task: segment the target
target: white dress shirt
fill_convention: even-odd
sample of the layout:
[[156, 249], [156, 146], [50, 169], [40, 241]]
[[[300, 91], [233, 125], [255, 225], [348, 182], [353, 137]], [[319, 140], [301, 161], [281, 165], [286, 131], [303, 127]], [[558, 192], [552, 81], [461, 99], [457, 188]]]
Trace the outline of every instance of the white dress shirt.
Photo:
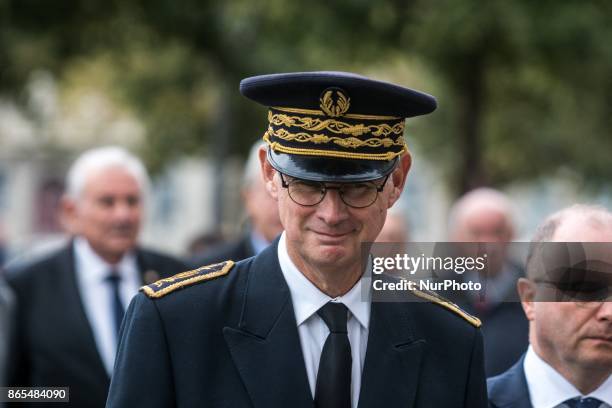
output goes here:
[[366, 291], [368, 299], [362, 301], [362, 286], [365, 284], [362, 277], [348, 293], [334, 299], [322, 292], [300, 272], [290, 258], [287, 251], [285, 232], [282, 233], [278, 246], [278, 254], [281, 270], [289, 288], [298, 329], [299, 336], [311, 392], [314, 399], [317, 374], [323, 346], [329, 333], [329, 329], [322, 319], [316, 312], [323, 306], [330, 301], [342, 303], [349, 309], [349, 315], [347, 323], [348, 336], [351, 347], [352, 362], [351, 385], [352, 407], [357, 407], [361, 383], [361, 376], [365, 358], [369, 329], [371, 306], [371, 291]]
[[78, 288], [87, 318], [92, 329], [96, 345], [107, 373], [111, 375], [114, 363], [118, 339], [116, 338], [114, 316], [112, 312], [112, 288], [110, 283], [106, 280], [111, 270], [116, 270], [121, 278], [119, 285], [119, 290], [122, 303], [126, 309], [132, 297], [136, 295], [141, 285], [136, 258], [134, 254], [130, 253], [125, 255], [117, 265], [111, 265], [105, 262], [91, 247], [85, 239], [78, 237], [74, 239], [75, 261], [75, 266]]
[[609, 376], [605, 382], [594, 391], [587, 395], [583, 395], [566, 379], [536, 353], [530, 344], [524, 360], [524, 370], [527, 383], [531, 402], [534, 408], [552, 408], [558, 406], [567, 400], [578, 397], [584, 398], [589, 397], [596, 398], [609, 405], [612, 406], [612, 376]]

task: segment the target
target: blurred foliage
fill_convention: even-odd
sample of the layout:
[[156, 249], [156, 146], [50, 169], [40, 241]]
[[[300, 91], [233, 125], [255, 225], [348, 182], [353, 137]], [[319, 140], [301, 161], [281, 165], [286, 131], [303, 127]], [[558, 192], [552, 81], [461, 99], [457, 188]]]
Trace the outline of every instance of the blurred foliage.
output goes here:
[[430, 117], [408, 121], [409, 137], [444, 171], [456, 194], [481, 184], [501, 184], [516, 180], [527, 180], [555, 172], [564, 167], [574, 172], [584, 183], [597, 187], [608, 182], [612, 175], [609, 157], [612, 146], [612, 46], [612, 3], [604, 1], [558, 1], [394, 0], [331, 0], [324, 3], [299, 0], [226, 1], [112, 0], [103, 2], [91, 0], [0, 0], [0, 91], [20, 102], [31, 71], [44, 68], [65, 84], [83, 61], [95, 61], [112, 79], [108, 93], [143, 121], [147, 129], [147, 140], [142, 151], [152, 169], [158, 169], [177, 155], [209, 153], [218, 159], [234, 153], [244, 153], [265, 128], [265, 109], [245, 100], [237, 93], [238, 83], [243, 77], [264, 73], [303, 70], [351, 70], [398, 82], [437, 95], [441, 107]]

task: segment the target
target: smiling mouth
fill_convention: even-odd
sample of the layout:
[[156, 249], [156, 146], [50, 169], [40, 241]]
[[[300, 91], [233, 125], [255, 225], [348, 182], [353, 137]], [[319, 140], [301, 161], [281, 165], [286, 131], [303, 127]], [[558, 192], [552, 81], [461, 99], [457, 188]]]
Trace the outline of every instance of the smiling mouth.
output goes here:
[[325, 232], [313, 230], [314, 233], [320, 235], [321, 235], [332, 238], [337, 238], [342, 237], [349, 234], [350, 232], [351, 231], [343, 232]]
[[335, 240], [343, 238], [349, 235], [350, 233], [351, 232], [336, 233], [322, 232], [314, 230], [313, 231], [314, 233], [324, 238], [324, 239]]

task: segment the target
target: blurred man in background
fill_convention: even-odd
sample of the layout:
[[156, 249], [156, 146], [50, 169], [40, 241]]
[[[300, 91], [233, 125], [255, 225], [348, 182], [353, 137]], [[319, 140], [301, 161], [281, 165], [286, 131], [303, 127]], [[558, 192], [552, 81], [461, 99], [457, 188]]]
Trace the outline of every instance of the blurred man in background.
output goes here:
[[9, 273], [7, 280], [16, 293], [16, 327], [9, 350], [10, 360], [8, 382], [9, 386], [69, 386], [70, 407], [104, 407], [115, 355], [118, 331], [126, 306], [142, 284], [185, 270], [185, 266], [173, 258], [139, 248], [137, 243], [143, 212], [143, 200], [148, 187], [148, 176], [140, 160], [119, 147], [103, 147], [84, 152], [69, 169], [66, 181], [66, 192], [62, 202], [62, 216], [73, 238], [65, 247], [42, 260]]
[[[486, 289], [480, 292], [466, 291], [444, 294], [481, 320], [485, 352], [485, 369], [487, 376], [497, 375], [510, 367], [526, 350], [528, 342], [528, 325], [516, 296], [516, 282], [523, 274], [523, 270], [509, 259], [507, 253], [507, 244], [514, 238], [514, 228], [512, 216], [512, 206], [508, 198], [501, 192], [488, 188], [481, 188], [470, 191], [460, 198], [453, 206], [450, 213], [449, 228], [450, 240], [454, 242], [470, 242], [487, 243], [488, 255], [488, 267], [486, 275], [479, 277]], [[469, 279], [467, 274], [458, 277]]]
[[[553, 214], [538, 228], [531, 245], [527, 263], [528, 278], [519, 279], [518, 288], [524, 311], [529, 321], [529, 337], [530, 345], [526, 353], [511, 369], [499, 376], [489, 379], [489, 398], [493, 407], [520, 408], [560, 407], [567, 408], [609, 408], [612, 404], [612, 300], [610, 293], [612, 273], [612, 263], [610, 247], [612, 240], [612, 213], [601, 207], [577, 205]], [[545, 258], [544, 251], [552, 247], [551, 241], [561, 243], [569, 257], [559, 252], [558, 259]], [[575, 251], [570, 252], [571, 242], [582, 242], [584, 260], [577, 259]], [[553, 262], [565, 264], [563, 268], [551, 268]], [[591, 265], [585, 269], [577, 270], [576, 265]], [[591, 249], [604, 249], [593, 256]], [[563, 275], [557, 275], [556, 270], [563, 270]], [[606, 243], [601, 245], [587, 243]]]
[[241, 193], [242, 199], [248, 218], [249, 227], [242, 237], [238, 240], [216, 246], [193, 258], [189, 263], [196, 267], [212, 264], [228, 260], [238, 261], [256, 255], [268, 246], [283, 230], [278, 213], [276, 203], [267, 192], [262, 178], [258, 156], [258, 152], [264, 142], [257, 142], [251, 148], [244, 172]]

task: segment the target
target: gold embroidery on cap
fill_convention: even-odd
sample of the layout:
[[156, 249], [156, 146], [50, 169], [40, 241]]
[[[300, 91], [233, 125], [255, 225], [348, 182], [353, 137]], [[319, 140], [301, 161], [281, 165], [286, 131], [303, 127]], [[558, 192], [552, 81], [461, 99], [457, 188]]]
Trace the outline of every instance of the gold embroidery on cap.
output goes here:
[[268, 116], [269, 122], [276, 126], [295, 127], [299, 127], [309, 131], [320, 131], [327, 130], [334, 133], [347, 135], [358, 136], [368, 133], [377, 136], [402, 135], [404, 131], [404, 127], [405, 123], [402, 121], [397, 123], [392, 126], [386, 123], [374, 125], [356, 124], [352, 124], [332, 119], [323, 119], [308, 117], [293, 116], [269, 111]]
[[322, 134], [313, 134], [302, 132], [292, 133], [284, 129], [275, 130], [270, 127], [268, 130], [268, 134], [283, 140], [290, 141], [296, 141], [304, 143], [313, 142], [311, 143], [319, 144], [334, 143], [342, 147], [355, 149], [364, 146], [374, 148], [378, 147], [405, 146], [404, 138], [401, 136], [394, 140], [390, 138], [369, 138], [364, 140], [353, 137], [343, 137], [329, 136]]
[[350, 99], [343, 91], [339, 89], [332, 88], [325, 91], [320, 99], [320, 106], [322, 111], [329, 116], [334, 117], [338, 117], [344, 115], [348, 110], [350, 106]]
[[[315, 149], [309, 148], [297, 148], [285, 146], [277, 142], [272, 142], [270, 139], [270, 129], [264, 133], [263, 138], [273, 151], [290, 154], [313, 156], [318, 156], [342, 158], [372, 160], [379, 160], [390, 161], [408, 151], [403, 138], [402, 139], [403, 146], [398, 152], [390, 151], [383, 153], [361, 153], [340, 151]], [[310, 136], [307, 133], [303, 135]], [[325, 135], [318, 135], [326, 137]]]

